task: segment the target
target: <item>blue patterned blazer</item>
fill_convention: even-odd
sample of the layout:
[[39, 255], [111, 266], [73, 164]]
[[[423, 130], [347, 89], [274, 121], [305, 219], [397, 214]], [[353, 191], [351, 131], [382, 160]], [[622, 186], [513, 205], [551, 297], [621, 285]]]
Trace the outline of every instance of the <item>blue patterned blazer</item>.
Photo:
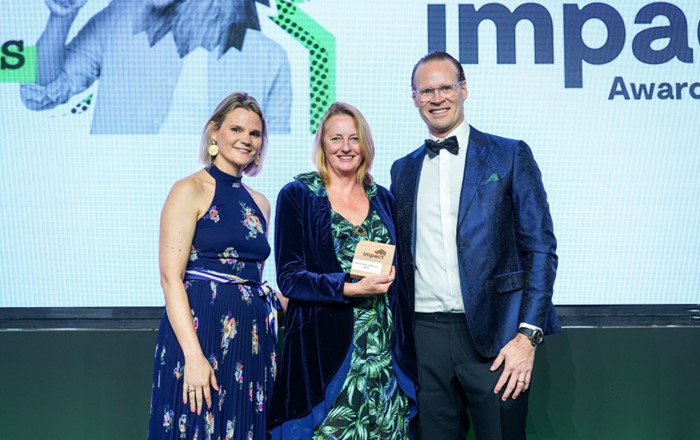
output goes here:
[[[457, 246], [460, 281], [467, 322], [476, 348], [485, 357], [494, 358], [503, 346], [516, 335], [520, 321], [541, 327], [545, 334], [559, 332], [561, 328], [552, 300], [553, 288], [557, 266], [556, 243], [549, 207], [540, 172], [529, 147], [526, 143], [483, 133], [471, 127], [455, 235]], [[399, 246], [403, 251], [403, 268], [396, 276], [402, 276], [409, 292], [414, 292], [416, 202], [421, 171], [425, 154], [425, 145], [395, 162], [391, 169], [392, 192], [396, 201], [395, 223]]]

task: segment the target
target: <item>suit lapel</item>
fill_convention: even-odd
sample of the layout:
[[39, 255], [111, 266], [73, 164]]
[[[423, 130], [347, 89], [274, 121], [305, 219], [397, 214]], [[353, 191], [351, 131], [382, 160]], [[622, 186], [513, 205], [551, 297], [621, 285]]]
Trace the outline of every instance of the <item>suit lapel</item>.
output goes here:
[[493, 145], [487, 142], [486, 138], [481, 132], [470, 126], [470, 135], [462, 187], [460, 196], [459, 215], [457, 226], [458, 230], [465, 220], [467, 212], [472, 202], [480, 183], [485, 179], [485, 174], [488, 169], [487, 164], [492, 151]]
[[399, 218], [411, 226], [407, 232], [408, 237], [405, 237], [411, 242], [411, 255], [415, 256], [416, 209], [416, 205], [418, 193], [419, 178], [425, 154], [424, 146], [406, 157], [405, 170], [401, 177], [400, 187], [402, 194], [401, 199], [410, 203], [403, 205], [405, 208], [404, 212], [400, 214]]

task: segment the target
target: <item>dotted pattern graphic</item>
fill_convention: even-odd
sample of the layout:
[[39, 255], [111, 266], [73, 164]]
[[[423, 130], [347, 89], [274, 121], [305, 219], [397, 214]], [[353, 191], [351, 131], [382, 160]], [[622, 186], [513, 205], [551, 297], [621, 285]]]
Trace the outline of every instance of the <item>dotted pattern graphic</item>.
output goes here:
[[91, 104], [92, 104], [93, 94], [89, 94], [87, 97], [82, 100], [72, 108], [71, 107], [70, 113], [73, 114], [80, 114], [88, 110], [89, 109]]
[[292, 3], [286, 0], [276, 0], [278, 16], [269, 18], [299, 42], [309, 51], [310, 57], [310, 130], [313, 135], [324, 113], [335, 100], [336, 73], [335, 68], [335, 37]]

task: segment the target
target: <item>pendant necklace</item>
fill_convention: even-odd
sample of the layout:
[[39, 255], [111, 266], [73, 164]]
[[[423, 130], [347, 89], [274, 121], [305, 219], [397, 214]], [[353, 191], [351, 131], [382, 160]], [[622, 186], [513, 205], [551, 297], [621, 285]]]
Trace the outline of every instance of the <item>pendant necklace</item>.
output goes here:
[[365, 237], [367, 233], [364, 227], [360, 224], [361, 225], [352, 225], [354, 235], [360, 237]]

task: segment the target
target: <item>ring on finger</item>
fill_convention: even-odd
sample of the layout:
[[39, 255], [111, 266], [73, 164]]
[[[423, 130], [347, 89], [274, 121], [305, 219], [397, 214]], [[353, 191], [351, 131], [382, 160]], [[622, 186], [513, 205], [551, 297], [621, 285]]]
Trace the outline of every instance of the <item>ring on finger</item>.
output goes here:
[[188, 393], [192, 393], [195, 392], [195, 389], [191, 387], [188, 387], [187, 390]]

